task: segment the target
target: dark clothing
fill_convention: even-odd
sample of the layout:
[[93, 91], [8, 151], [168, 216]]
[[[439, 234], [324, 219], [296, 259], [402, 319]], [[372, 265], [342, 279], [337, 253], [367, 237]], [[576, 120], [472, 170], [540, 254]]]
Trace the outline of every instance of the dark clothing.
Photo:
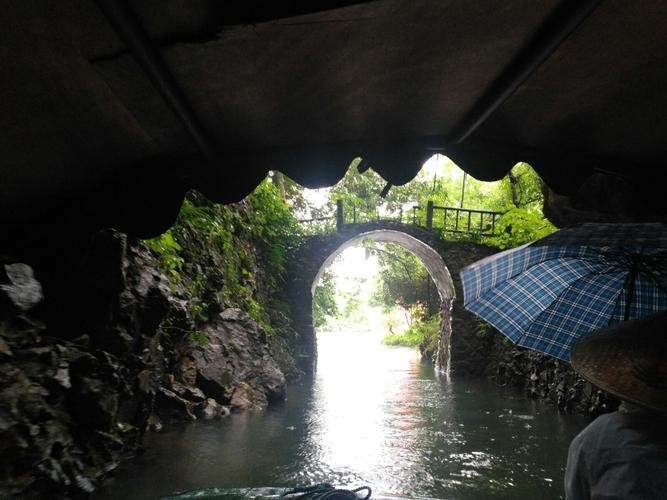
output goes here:
[[567, 500], [589, 500], [610, 499], [638, 500], [667, 499], [667, 418], [645, 413], [623, 413], [619, 411], [601, 415], [572, 440], [569, 450], [565, 478], [565, 492]]

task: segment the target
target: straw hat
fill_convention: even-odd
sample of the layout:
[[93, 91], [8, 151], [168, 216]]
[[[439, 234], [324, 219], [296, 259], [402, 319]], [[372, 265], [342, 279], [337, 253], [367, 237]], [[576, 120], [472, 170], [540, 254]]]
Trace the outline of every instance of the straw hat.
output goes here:
[[571, 349], [571, 362], [574, 369], [584, 378], [598, 387], [622, 399], [662, 412], [667, 414], [667, 310], [640, 319], [623, 322], [608, 328], [594, 331], [578, 339]]

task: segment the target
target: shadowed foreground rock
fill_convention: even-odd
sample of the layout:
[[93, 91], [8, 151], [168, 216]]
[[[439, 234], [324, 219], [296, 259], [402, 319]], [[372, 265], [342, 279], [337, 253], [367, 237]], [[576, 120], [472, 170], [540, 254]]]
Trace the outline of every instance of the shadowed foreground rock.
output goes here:
[[510, 385], [522, 390], [528, 397], [547, 401], [555, 407], [564, 411], [594, 416], [614, 410], [618, 407], [620, 401], [589, 383], [577, 374], [569, 364], [552, 357], [527, 349], [514, 346], [505, 346], [500, 348], [491, 366], [493, 371], [490, 376], [502, 385]]
[[197, 325], [203, 335], [198, 342], [183, 334], [193, 327], [188, 318], [188, 294], [173, 287], [161, 273], [150, 253], [113, 230], [97, 234], [81, 262], [70, 270], [68, 282], [60, 280], [61, 288], [46, 287], [42, 304], [41, 286], [31, 267], [21, 263], [8, 264], [0, 278], [0, 478], [0, 498], [89, 498], [103, 479], [113, 471], [123, 459], [140, 452], [142, 435], [148, 430], [161, 430], [164, 421], [223, 418], [234, 409], [260, 409], [284, 397], [285, 377], [273, 358], [267, 332], [241, 310], [227, 308], [204, 324]]
[[204, 332], [208, 340], [204, 345], [192, 344], [187, 350], [185, 356], [194, 361], [196, 369], [196, 384], [203, 390], [218, 401], [240, 409], [263, 409], [270, 403], [284, 399], [285, 391], [285, 377], [270, 353], [267, 341], [267, 334], [257, 323], [239, 309], [231, 308], [219, 313], [220, 321], [207, 326]]

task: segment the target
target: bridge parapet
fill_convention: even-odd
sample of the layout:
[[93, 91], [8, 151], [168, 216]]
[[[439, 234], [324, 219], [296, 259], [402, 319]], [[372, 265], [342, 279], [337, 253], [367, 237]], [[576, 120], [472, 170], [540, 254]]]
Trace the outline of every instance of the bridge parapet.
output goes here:
[[480, 236], [494, 236], [496, 232], [496, 224], [504, 212], [462, 208], [435, 205], [433, 201], [428, 201], [426, 207], [418, 205], [412, 206], [411, 211], [405, 212], [401, 209], [395, 212], [382, 214], [377, 210], [372, 214], [357, 209], [357, 204], [338, 199], [335, 215], [302, 220], [298, 222], [307, 223], [320, 223], [335, 220], [336, 230], [341, 231], [345, 226], [377, 222], [391, 222], [409, 224], [421, 227], [441, 233], [451, 233], [468, 234]]
[[[504, 213], [504, 212], [441, 206], [436, 206], [433, 201], [428, 201], [424, 217], [424, 226], [429, 229], [437, 229], [443, 232], [474, 234], [481, 236], [492, 236], [496, 234], [496, 224], [498, 220]], [[424, 210], [422, 206], [413, 206], [413, 224], [420, 225], [420, 219], [418, 214]]]

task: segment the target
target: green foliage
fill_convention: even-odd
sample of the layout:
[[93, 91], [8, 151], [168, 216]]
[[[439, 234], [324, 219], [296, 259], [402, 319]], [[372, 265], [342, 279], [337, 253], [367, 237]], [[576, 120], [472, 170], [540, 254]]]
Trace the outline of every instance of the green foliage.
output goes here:
[[326, 325], [330, 318], [335, 318], [339, 313], [336, 301], [335, 277], [331, 271], [325, 270], [322, 274], [320, 280], [315, 289], [313, 300], [313, 323], [316, 328], [320, 328]]
[[383, 337], [382, 342], [384, 345], [417, 348], [421, 345], [423, 339], [419, 329], [420, 324], [416, 324], [416, 325], [402, 333], [390, 333]]
[[504, 207], [495, 208], [505, 212], [496, 223], [497, 235], [488, 239], [488, 243], [496, 246], [501, 249], [512, 248], [546, 236], [557, 229], [546, 219], [542, 212], [543, 198], [541, 180], [530, 166], [524, 162], [516, 165], [500, 183], [503, 195], [500, 199], [505, 203]]
[[201, 332], [197, 331], [191, 331], [186, 334], [186, 339], [191, 342], [196, 342], [199, 344], [204, 346], [207, 345], [209, 340], [207, 336]]
[[357, 158], [351, 164], [344, 178], [331, 189], [328, 207], [330, 213], [334, 214], [337, 200], [343, 200], [345, 223], [359, 223], [382, 219], [389, 219], [407, 222], [425, 220], [425, 209], [421, 208], [414, 211], [413, 206], [425, 207], [428, 199], [439, 205], [446, 205], [450, 203], [450, 191], [445, 189], [444, 180], [437, 177], [430, 178], [420, 175], [405, 185], [392, 187], [386, 197], [382, 199], [380, 195], [387, 182], [370, 168], [363, 173], [359, 173], [358, 168], [362, 158]]
[[345, 212], [345, 223], [370, 221], [378, 219], [378, 211], [383, 203], [379, 195], [385, 183], [382, 178], [369, 169], [363, 173], [359, 173], [358, 169], [361, 159], [357, 158], [351, 164], [344, 178], [332, 188], [330, 194], [330, 202], [333, 207], [338, 200], [342, 200]]
[[491, 325], [482, 319], [478, 317], [476, 317], [475, 333], [477, 337], [482, 338], [487, 337], [492, 330]]
[[[443, 237], [452, 240], [470, 241], [494, 245], [501, 249], [517, 246], [552, 233], [556, 229], [542, 214], [543, 197], [541, 180], [527, 163], [517, 164], [504, 179], [494, 183], [483, 182], [466, 175], [450, 161], [442, 171], [434, 170], [429, 174], [422, 172], [411, 182], [403, 186], [393, 186], [385, 200], [379, 195], [386, 182], [371, 169], [359, 174], [358, 167], [361, 159], [355, 159], [342, 180], [331, 189], [326, 210], [335, 215], [335, 200], [343, 200], [346, 223], [392, 218], [408, 222], [426, 223], [426, 207], [429, 200], [439, 207], [459, 207], [502, 212], [503, 216], [496, 220], [496, 236], [490, 237], [483, 234], [490, 227], [490, 220], [482, 221], [480, 230], [467, 233], [442, 232]], [[380, 266], [380, 282], [371, 299], [372, 305], [380, 305], [387, 312], [397, 305], [403, 309], [411, 326], [407, 333], [401, 336], [390, 336], [388, 342], [402, 342], [434, 349], [437, 338], [437, 319], [421, 321], [419, 309], [424, 309], [424, 304], [437, 304], [438, 298], [425, 268], [416, 256], [398, 246], [365, 242], [366, 248], [377, 255]], [[354, 300], [349, 300], [342, 314], [353, 314]], [[448, 227], [454, 227], [455, 211], [449, 211]], [[466, 228], [468, 215], [460, 215], [459, 226]], [[435, 216], [444, 214], [440, 211]], [[480, 328], [480, 336], [484, 330]]]
[[363, 305], [363, 301], [356, 294], [346, 297], [345, 304], [342, 313], [343, 318], [353, 322], [361, 322], [362, 318], [361, 306]]
[[426, 320], [419, 324], [423, 333], [423, 339], [419, 349], [423, 352], [435, 353], [440, 336], [440, 316], [438, 312]]
[[415, 348], [419, 348], [423, 351], [434, 351], [438, 340], [440, 328], [440, 319], [437, 313], [431, 317], [419, 322], [416, 322], [403, 333], [388, 333], [382, 340], [382, 344], [393, 346], [402, 346]]
[[[218, 249], [222, 254], [229, 255], [234, 253], [234, 224], [238, 216], [232, 208], [212, 204], [195, 195], [184, 200], [175, 228], [180, 229], [179, 234], [181, 239], [190, 244], [188, 247], [190, 256], [197, 251], [197, 246], [200, 242]], [[236, 281], [237, 266], [233, 259], [229, 259], [226, 266], [226, 272], [231, 281]]]
[[154, 253], [163, 269], [176, 279], [180, 279], [179, 272], [183, 264], [183, 259], [179, 254], [181, 247], [176, 241], [169, 230], [161, 235], [152, 239], [144, 240], [144, 244]]
[[199, 343], [201, 345], [206, 345], [208, 342], [208, 337], [203, 333], [192, 326], [184, 328], [183, 325], [179, 325], [179, 323], [175, 321], [173, 317], [168, 316], [162, 323], [161, 328], [164, 332], [173, 335], [182, 335], [187, 341]]
[[[493, 244], [501, 248], [509, 248], [546, 235], [555, 229], [543, 216], [541, 210], [542, 196], [540, 179], [526, 163], [515, 166], [507, 177], [496, 183], [485, 183], [468, 176], [450, 162], [444, 170], [421, 173], [410, 183], [392, 188], [386, 198], [379, 197], [386, 182], [370, 168], [361, 174], [358, 169], [361, 159], [356, 158], [341, 181], [330, 189], [327, 203], [320, 207], [312, 206], [302, 187], [276, 171], [243, 201], [232, 205], [213, 204], [196, 193], [187, 195], [175, 226], [161, 236], [144, 242], [169, 277], [172, 291], [180, 290], [188, 296], [188, 314], [194, 324], [185, 330], [187, 335], [196, 336], [198, 322], [206, 322], [222, 307], [239, 306], [270, 331], [272, 320], [265, 305], [271, 303], [273, 309], [281, 309], [278, 290], [282, 281], [288, 253], [308, 231], [297, 223], [295, 214], [327, 219], [312, 225], [319, 231], [335, 228], [336, 200], [343, 200], [347, 222], [362, 222], [383, 217], [425, 223], [425, 208], [429, 199], [437, 206], [459, 206], [462, 202], [466, 208], [501, 211], [505, 214], [497, 223], [498, 235], [488, 239], [478, 234], [443, 234], [447, 239], [463, 239]], [[388, 311], [398, 304], [412, 323], [406, 338], [420, 339], [420, 345], [430, 337], [431, 319], [420, 321], [431, 313], [424, 304], [437, 304], [436, 291], [424, 267], [417, 257], [397, 245], [365, 243], [367, 251], [376, 255], [380, 264], [380, 283], [371, 300]], [[345, 317], [352, 322], [363, 311], [359, 297], [349, 296], [343, 305], [337, 305], [334, 277], [326, 272], [313, 297], [313, 319], [316, 327], [321, 327], [331, 318]]]
[[507, 200], [506, 205], [510, 207], [540, 209], [543, 201], [542, 187], [542, 183], [539, 177], [529, 164], [525, 163], [517, 163], [511, 170], [500, 182], [501, 187]]
[[250, 295], [246, 294], [243, 298], [243, 305], [246, 312], [249, 316], [259, 323], [264, 325], [265, 329], [271, 330], [270, 325], [266, 325], [263, 315], [262, 307], [259, 302]]
[[[542, 214], [543, 195], [541, 179], [527, 163], [520, 163], [514, 166], [507, 176], [496, 182], [484, 182], [467, 175], [446, 157], [439, 157], [442, 169], [423, 170], [411, 181], [402, 186], [393, 186], [385, 198], [381, 198], [380, 194], [386, 183], [372, 168], [359, 174], [358, 167], [362, 160], [358, 158], [353, 161], [343, 179], [330, 189], [328, 200], [323, 207], [313, 207], [305, 197], [303, 189], [286, 177], [282, 177], [285, 195], [294, 211], [314, 217], [331, 217], [326, 221], [313, 223], [305, 232], [325, 232], [335, 229], [336, 201], [343, 200], [345, 223], [365, 222], [381, 218], [426, 224], [426, 206], [430, 200], [437, 207], [458, 207], [501, 212], [506, 213], [496, 224], [497, 235], [490, 238], [481, 234], [489, 228], [483, 227], [483, 231], [464, 233], [443, 232], [443, 238], [470, 241], [508, 248], [519, 245], [553, 232], [555, 228]], [[442, 226], [443, 211], [437, 211], [434, 215], [435, 226]], [[455, 211], [448, 211], [447, 226], [454, 227]], [[467, 226], [467, 214], [460, 214], [459, 226]], [[490, 226], [490, 221], [484, 221], [482, 226]]]
[[307, 212], [313, 208], [309, 202], [305, 194], [305, 188], [277, 170], [269, 173], [271, 181], [275, 186], [281, 199], [289, 206], [290, 210], [297, 218], [308, 217], [312, 216]]
[[264, 180], [247, 199], [251, 209], [246, 213], [247, 223], [245, 227], [253, 236], [261, 250], [266, 262], [272, 269], [274, 276], [282, 276], [285, 269], [285, 260], [288, 249], [296, 244], [301, 236], [301, 230], [289, 206], [281, 196], [280, 190], [274, 183]]
[[239, 307], [259, 323], [269, 332], [273, 331], [271, 312], [273, 308], [282, 310], [277, 287], [285, 268], [286, 253], [299, 237], [299, 228], [288, 206], [281, 197], [279, 189], [267, 179], [246, 199], [236, 204], [228, 205], [213, 204], [194, 191], [189, 193], [184, 200], [177, 221], [171, 229], [159, 237], [143, 242], [155, 257], [170, 281], [170, 289], [186, 301], [189, 325], [182, 325], [178, 328], [166, 325], [175, 333], [180, 332], [189, 340], [201, 341], [197, 324], [210, 321], [213, 315], [227, 307]]
[[530, 208], [513, 208], [504, 213], [497, 222], [498, 235], [493, 237], [488, 238], [488, 242], [501, 249], [513, 248], [543, 237], [553, 232], [557, 229], [538, 212]]
[[388, 311], [397, 305], [410, 313], [409, 319], [415, 315], [411, 312], [416, 308], [437, 300], [431, 296], [436, 293], [431, 283], [431, 279], [421, 261], [412, 253], [397, 244], [378, 244], [371, 242], [364, 242], [370, 252], [374, 253], [378, 258], [380, 279], [371, 299], [371, 303], [382, 307], [384, 311]]

